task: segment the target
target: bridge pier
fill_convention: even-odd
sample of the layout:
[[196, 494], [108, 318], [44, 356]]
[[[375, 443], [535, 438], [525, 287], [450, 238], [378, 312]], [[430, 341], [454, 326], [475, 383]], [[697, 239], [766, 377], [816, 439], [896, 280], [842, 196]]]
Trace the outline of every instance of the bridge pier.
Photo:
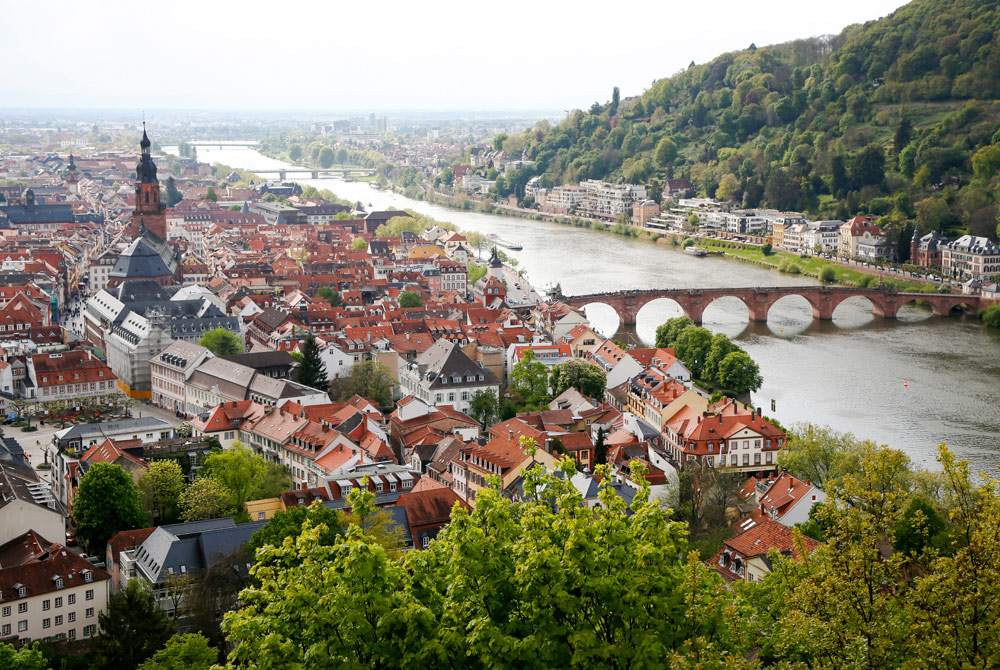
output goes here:
[[700, 300], [687, 303], [680, 303], [685, 316], [692, 320], [693, 323], [700, 326], [703, 322], [704, 305]]
[[278, 171], [279, 179], [280, 181], [284, 181], [286, 178], [286, 171], [284, 170], [280, 170]]
[[770, 308], [770, 304], [759, 305], [752, 305], [748, 304], [749, 317], [751, 321], [758, 322], [767, 322], [768, 314]]
[[872, 300], [872, 312], [875, 316], [888, 319], [896, 319], [900, 306], [896, 301], [888, 300], [883, 302]]
[[813, 314], [813, 318], [817, 320], [832, 320], [835, 307], [829, 300], [821, 300], [820, 302], [812, 307]]

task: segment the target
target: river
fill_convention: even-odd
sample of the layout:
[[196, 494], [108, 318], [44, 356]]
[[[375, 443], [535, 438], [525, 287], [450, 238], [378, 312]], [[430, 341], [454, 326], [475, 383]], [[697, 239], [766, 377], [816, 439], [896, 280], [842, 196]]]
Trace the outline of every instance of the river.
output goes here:
[[[750, 323], [746, 307], [734, 297], [716, 301], [704, 312], [704, 326], [732, 337], [758, 362], [765, 382], [753, 401], [785, 425], [806, 421], [822, 424], [904, 450], [917, 463], [934, 469], [937, 444], [944, 443], [980, 471], [995, 471], [999, 458], [1000, 411], [997, 404], [1000, 387], [1000, 333], [983, 328], [973, 317], [932, 317], [929, 311], [912, 305], [902, 308], [897, 321], [873, 318], [867, 300], [855, 297], [838, 306], [832, 322], [813, 321], [805, 299], [790, 296], [773, 305], [767, 323]], [[523, 244], [522, 251], [511, 252], [536, 288], [560, 282], [566, 296], [629, 288], [813, 285], [816, 280], [783, 274], [731, 260], [692, 257], [661, 245], [615, 235], [544, 222], [456, 210], [370, 188], [367, 183], [324, 179], [299, 181], [303, 184], [329, 189], [344, 199], [361, 202], [369, 209], [407, 208], [467, 230], [493, 234]], [[636, 343], [652, 344], [657, 325], [681, 312], [674, 302], [659, 299], [640, 311], [635, 329], [622, 330], [612, 309], [605, 306], [588, 306], [587, 313], [597, 330]], [[248, 148], [199, 149], [199, 160], [250, 170], [272, 170], [286, 165]]]

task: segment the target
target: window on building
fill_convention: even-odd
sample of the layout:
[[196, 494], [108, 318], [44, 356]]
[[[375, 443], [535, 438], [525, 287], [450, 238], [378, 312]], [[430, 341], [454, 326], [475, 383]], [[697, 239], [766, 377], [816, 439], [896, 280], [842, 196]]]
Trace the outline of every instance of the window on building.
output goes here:
[[89, 637], [94, 635], [96, 631], [96, 625], [88, 625], [83, 628], [83, 637]]
[[94, 614], [94, 608], [90, 607], [92, 608], [87, 608], [85, 611], [85, 617], [88, 618], [93, 618]]
[[745, 465], [749, 465], [749, 454], [744, 452], [743, 457], [743, 461], [742, 463], [745, 467]]
[[422, 547], [424, 548], [428, 548], [429, 546], [430, 539], [427, 535], [422, 538]]
[[50, 609], [51, 601], [47, 599], [42, 601], [42, 609], [43, 611], [47, 611]]
[[27, 620], [22, 620], [18, 622], [18, 632], [24, 632], [27, 630], [28, 624]]
[[49, 618], [44, 618], [42, 621], [42, 627], [43, 629], [47, 629], [51, 627], [51, 619]]
[[76, 601], [76, 595], [74, 594], [68, 594], [67, 599], [68, 605], [74, 605]]
[[91, 589], [85, 592], [85, 599], [89, 601], [94, 599], [94, 591], [95, 590]]
[[2, 616], [5, 617], [9, 617], [11, 614], [11, 608], [10, 606], [6, 606], [2, 608]]
[[57, 615], [55, 618], [55, 625], [58, 626], [63, 625], [64, 621], [64, 619], [63, 615]]
[[0, 628], [0, 634], [5, 637], [10, 635], [11, 633], [11, 625], [9, 624], [3, 624], [2, 628]]
[[55, 597], [54, 607], [57, 608], [61, 608], [63, 604], [63, 600], [62, 597], [57, 597], [56, 599]]
[[76, 613], [75, 612], [71, 612], [67, 614], [67, 619], [69, 623], [71, 623], [75, 622], [76, 617]]
[[27, 612], [28, 608], [28, 607], [27, 603], [19, 603], [18, 606], [18, 613], [22, 614]]

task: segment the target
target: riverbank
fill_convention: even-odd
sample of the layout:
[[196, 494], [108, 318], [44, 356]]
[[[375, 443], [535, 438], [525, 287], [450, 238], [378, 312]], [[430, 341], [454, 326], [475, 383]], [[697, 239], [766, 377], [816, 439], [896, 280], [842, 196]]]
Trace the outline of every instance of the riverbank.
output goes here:
[[[762, 246], [733, 240], [719, 240], [670, 231], [661, 231], [618, 223], [614, 224], [591, 218], [548, 214], [508, 205], [462, 198], [432, 190], [423, 190], [415, 198], [448, 208], [463, 211], [479, 211], [483, 213], [537, 221], [542, 221], [613, 234], [666, 246], [681, 247], [686, 239], [691, 238], [701, 247], [721, 252], [721, 257], [747, 263], [785, 274], [799, 274], [821, 280], [824, 268], [833, 268], [833, 280], [824, 283], [852, 286], [868, 286], [880, 279], [888, 288], [914, 292], [950, 292], [947, 287], [925, 279], [904, 276], [902, 270], [894, 272], [856, 266], [814, 256], [804, 256], [783, 251], [773, 251], [765, 255]], [[396, 190], [397, 185], [391, 184], [391, 190], [407, 197], [411, 196]]]

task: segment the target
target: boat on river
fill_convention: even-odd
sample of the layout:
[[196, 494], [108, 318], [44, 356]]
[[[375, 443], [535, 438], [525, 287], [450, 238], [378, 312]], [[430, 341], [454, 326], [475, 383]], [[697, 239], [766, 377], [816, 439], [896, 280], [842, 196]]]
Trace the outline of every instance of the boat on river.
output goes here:
[[497, 245], [515, 251], [523, 249], [522, 245], [516, 242], [504, 240], [496, 234], [489, 234], [488, 237], [494, 241]]
[[691, 245], [684, 248], [684, 253], [692, 256], [699, 257], [703, 257], [708, 255], [706, 249], [692, 245]]

